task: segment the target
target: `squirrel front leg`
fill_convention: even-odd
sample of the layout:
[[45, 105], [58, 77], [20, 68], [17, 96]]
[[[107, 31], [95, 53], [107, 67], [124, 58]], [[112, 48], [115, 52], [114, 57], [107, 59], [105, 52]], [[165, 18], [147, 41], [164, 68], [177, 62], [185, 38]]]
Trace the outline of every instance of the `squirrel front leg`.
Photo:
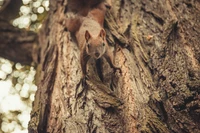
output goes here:
[[81, 66], [82, 73], [84, 75], [82, 75], [84, 79], [86, 77], [87, 71], [87, 63], [90, 58], [90, 57], [87, 53], [85, 48], [83, 48], [80, 54], [80, 58]]
[[110, 66], [111, 67], [115, 70], [113, 71], [116, 72], [116, 70], [119, 70], [120, 74], [121, 72], [121, 68], [117, 67], [114, 63], [114, 60], [113, 55], [110, 49], [108, 47], [107, 50], [105, 54], [104, 55], [105, 59], [106, 59]]
[[87, 53], [85, 48], [83, 48], [80, 54], [80, 61], [82, 73], [82, 79], [81, 77], [82, 86], [85, 87], [86, 85], [86, 80], [87, 76], [86, 78], [87, 72], [87, 63], [90, 57]]

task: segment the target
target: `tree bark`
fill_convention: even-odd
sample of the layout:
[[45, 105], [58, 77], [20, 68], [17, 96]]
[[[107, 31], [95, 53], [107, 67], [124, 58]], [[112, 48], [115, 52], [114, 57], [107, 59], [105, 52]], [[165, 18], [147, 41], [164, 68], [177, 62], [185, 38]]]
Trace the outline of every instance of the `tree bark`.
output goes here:
[[47, 132], [52, 133], [132, 133], [140, 132], [149, 133], [166, 133], [170, 132], [181, 133], [185, 133], [200, 132], [200, 100], [199, 102], [200, 72], [199, 66], [200, 60], [200, 44], [199, 46], [200, 27], [199, 23], [200, 19], [200, 3], [196, 0], [191, 1], [181, 0], [167, 0], [153, 1], [114, 0], [111, 11], [108, 11], [105, 20], [105, 27], [107, 34], [107, 39], [112, 48], [116, 47], [115, 60], [116, 64], [121, 68], [123, 74], [114, 73], [105, 60], [103, 60], [103, 83], [98, 77], [94, 59], [88, 62], [88, 77], [85, 88], [80, 82], [81, 76], [80, 60], [79, 58], [80, 52], [72, 36], [65, 28], [65, 27], [57, 22], [61, 16], [65, 14], [67, 4], [67, 0], [51, 0], [49, 16], [45, 22], [39, 36], [40, 49], [39, 64], [37, 69], [38, 77], [38, 86], [29, 125], [29, 132], [38, 133], [43, 133]]

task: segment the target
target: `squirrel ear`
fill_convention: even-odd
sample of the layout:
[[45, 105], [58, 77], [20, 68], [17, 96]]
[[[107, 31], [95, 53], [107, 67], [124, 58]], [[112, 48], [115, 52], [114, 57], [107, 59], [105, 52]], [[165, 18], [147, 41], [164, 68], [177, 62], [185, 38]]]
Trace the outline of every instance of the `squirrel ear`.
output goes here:
[[88, 42], [88, 41], [91, 37], [91, 36], [88, 30], [86, 30], [85, 35], [86, 42]]
[[111, 9], [112, 5], [112, 0], [107, 0], [105, 3], [106, 8]]
[[100, 37], [104, 39], [106, 35], [106, 33], [104, 29], [101, 29], [100, 33], [99, 34]]

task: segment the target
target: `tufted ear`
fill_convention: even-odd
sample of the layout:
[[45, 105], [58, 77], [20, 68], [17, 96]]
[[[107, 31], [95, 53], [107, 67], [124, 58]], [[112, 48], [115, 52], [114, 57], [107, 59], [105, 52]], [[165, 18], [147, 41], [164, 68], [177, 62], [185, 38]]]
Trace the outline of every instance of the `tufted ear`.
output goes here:
[[101, 29], [100, 34], [99, 32], [99, 36], [104, 39], [105, 39], [106, 33], [104, 29]]
[[86, 30], [85, 35], [86, 42], [88, 42], [91, 37], [91, 36], [88, 30]]

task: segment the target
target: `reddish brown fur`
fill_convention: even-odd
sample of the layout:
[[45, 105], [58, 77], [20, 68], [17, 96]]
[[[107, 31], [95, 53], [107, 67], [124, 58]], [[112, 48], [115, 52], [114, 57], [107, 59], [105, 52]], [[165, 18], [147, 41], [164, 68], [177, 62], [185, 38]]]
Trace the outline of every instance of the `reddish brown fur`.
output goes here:
[[67, 19], [65, 20], [65, 24], [69, 32], [70, 31], [72, 33], [76, 33], [79, 29], [80, 27], [82, 22], [81, 21], [81, 17], [77, 17], [72, 19]]
[[107, 9], [105, 3], [100, 3], [97, 8], [93, 8], [88, 14], [89, 17], [93, 19], [97, 22], [103, 27], [105, 15]]
[[81, 52], [80, 56], [82, 72], [83, 72], [83, 77], [85, 77], [87, 68], [86, 69], [88, 59], [91, 57], [98, 59], [104, 56], [112, 68], [116, 69], [120, 69], [114, 65], [113, 60], [113, 55], [107, 43], [105, 38], [106, 36], [105, 30], [103, 29], [103, 25], [106, 11], [108, 7], [111, 7], [111, 0], [69, 0], [69, 11], [76, 12], [77, 14], [76, 18], [66, 20], [66, 26], [70, 32], [75, 33], [76, 38]]

